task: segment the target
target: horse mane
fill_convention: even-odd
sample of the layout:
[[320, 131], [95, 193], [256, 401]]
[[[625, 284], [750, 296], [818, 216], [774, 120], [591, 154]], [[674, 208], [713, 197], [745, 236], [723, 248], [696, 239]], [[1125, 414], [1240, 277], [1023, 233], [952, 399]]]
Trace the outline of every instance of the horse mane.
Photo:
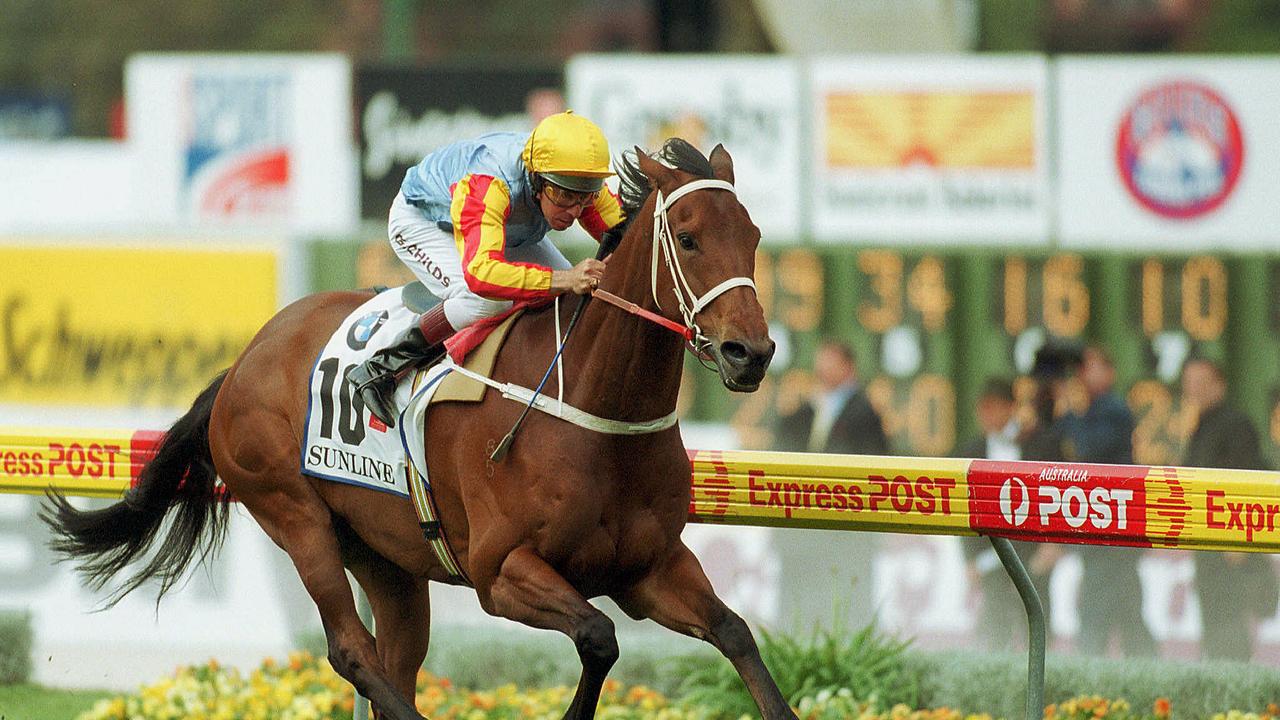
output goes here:
[[[625, 217], [622, 229], [626, 229], [635, 218], [653, 190], [647, 177], [640, 168], [638, 159], [633, 151], [623, 153], [618, 164], [619, 196]], [[695, 147], [681, 138], [674, 137], [667, 140], [657, 152], [649, 154], [652, 158], [671, 168], [686, 172], [700, 178], [714, 178], [714, 172], [708, 159]]]

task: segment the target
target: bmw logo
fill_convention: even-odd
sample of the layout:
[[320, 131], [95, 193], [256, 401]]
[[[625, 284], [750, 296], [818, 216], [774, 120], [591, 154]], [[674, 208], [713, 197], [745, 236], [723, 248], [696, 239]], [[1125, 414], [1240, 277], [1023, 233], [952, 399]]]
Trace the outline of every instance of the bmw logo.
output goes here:
[[350, 326], [346, 339], [349, 347], [354, 350], [364, 350], [371, 338], [390, 316], [387, 310], [373, 311], [360, 318]]

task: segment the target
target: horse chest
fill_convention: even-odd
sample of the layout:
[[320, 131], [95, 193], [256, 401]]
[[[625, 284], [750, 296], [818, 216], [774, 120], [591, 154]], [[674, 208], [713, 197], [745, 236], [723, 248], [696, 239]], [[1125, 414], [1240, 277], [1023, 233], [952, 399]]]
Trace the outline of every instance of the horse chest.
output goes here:
[[587, 524], [581, 523], [583, 505], [576, 505], [574, 517], [563, 517], [565, 525], [556, 527], [553, 520], [545, 537], [544, 555], [579, 590], [588, 595], [604, 594], [625, 586], [647, 573], [652, 566], [666, 556], [672, 544], [678, 540], [687, 500], [673, 513], [670, 503], [651, 502], [633, 497], [612, 497], [598, 506], [593, 521]]

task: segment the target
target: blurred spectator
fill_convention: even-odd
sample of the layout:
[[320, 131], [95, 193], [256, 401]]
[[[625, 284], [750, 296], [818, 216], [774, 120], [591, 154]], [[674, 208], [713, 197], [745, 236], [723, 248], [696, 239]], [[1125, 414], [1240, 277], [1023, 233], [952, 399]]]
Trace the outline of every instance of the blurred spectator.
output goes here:
[[[782, 620], [788, 630], [802, 633], [824, 624], [843, 629], [859, 629], [873, 621], [872, 565], [881, 540], [877, 533], [785, 529], [771, 533], [779, 561], [780, 608], [784, 611]], [[822, 341], [815, 355], [813, 371], [816, 392], [809, 402], [779, 420], [775, 433], [777, 450], [857, 454], [886, 454], [889, 446], [879, 418], [858, 379], [855, 355], [849, 345], [833, 340]]]
[[[984, 537], [962, 539], [970, 582], [981, 594], [981, 611], [975, 631], [978, 638], [991, 650], [1007, 650], [1026, 645], [1026, 613], [1020, 597], [989, 540]], [[1016, 415], [1016, 402], [1012, 383], [1008, 380], [992, 378], [985, 383], [974, 411], [983, 434], [960, 447], [959, 457], [1012, 461], [1023, 460], [1021, 441], [1022, 429]], [[1013, 547], [1029, 570], [1047, 617], [1049, 613], [1049, 578], [1059, 550], [1053, 545], [1022, 542], [1013, 542]]]
[[1015, 415], [1016, 409], [1012, 383], [1003, 379], [993, 378], [986, 381], [975, 407], [975, 413], [982, 435], [974, 438], [960, 448], [960, 457], [1000, 460], [1022, 460], [1022, 450], [1019, 437], [1021, 429]]
[[869, 401], [864, 388], [859, 382], [856, 360], [852, 349], [845, 343], [833, 340], [824, 340], [815, 354], [813, 373], [817, 392], [808, 404], [803, 405], [795, 412], [780, 419], [775, 436], [778, 450], [857, 454], [888, 454], [888, 443], [880, 418]]
[[1051, 339], [1037, 350], [1030, 375], [1034, 385], [1031, 413], [1028, 421], [1021, 431], [1020, 442], [1022, 453], [1021, 459], [1046, 462], [1058, 462], [1066, 460], [1064, 429], [1056, 422], [1057, 413], [1054, 388], [1070, 376], [1074, 369], [1080, 362], [1080, 349], [1074, 345]]
[[[1142, 595], [1137, 565], [1141, 554], [1133, 549], [1102, 546], [1082, 546], [1079, 551], [1083, 569], [1079, 593], [1080, 632], [1078, 650], [1093, 655], [1104, 655], [1112, 635], [1117, 636], [1121, 654], [1126, 655], [1154, 655], [1156, 644], [1141, 615]], [[1085, 346], [1074, 378], [1083, 388], [1089, 405], [1082, 415], [1068, 409], [1057, 421], [1065, 437], [1068, 460], [1087, 463], [1131, 464], [1134, 419], [1123, 399], [1113, 391], [1116, 375], [1112, 360], [1100, 346]], [[1073, 383], [1063, 380], [1053, 382], [1054, 397], [1060, 408], [1070, 406]]]
[[1211, 6], [1210, 0], [1046, 0], [1044, 29], [1046, 49], [1051, 52], [1167, 52], [1187, 48], [1204, 26]]
[[[1277, 601], [1277, 576], [1268, 556], [1251, 553], [1195, 552], [1195, 587], [1200, 600], [1202, 627], [1201, 649], [1203, 657], [1247, 661], [1251, 659], [1255, 622], [1274, 614]], [[1221, 367], [1208, 359], [1192, 359], [1184, 366], [1182, 378], [1182, 400], [1199, 410], [1197, 425], [1189, 440], [1182, 464], [1186, 466], [1258, 470], [1267, 469], [1261, 453], [1258, 433], [1246, 414], [1226, 401], [1226, 382]]]

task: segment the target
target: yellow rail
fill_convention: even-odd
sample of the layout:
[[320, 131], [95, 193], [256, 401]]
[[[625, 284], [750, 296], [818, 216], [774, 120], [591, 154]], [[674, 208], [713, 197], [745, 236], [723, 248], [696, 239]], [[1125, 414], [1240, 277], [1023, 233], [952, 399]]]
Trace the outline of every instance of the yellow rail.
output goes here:
[[143, 464], [153, 455], [160, 433], [151, 431], [88, 430], [84, 428], [31, 430], [0, 427], [0, 492], [41, 494], [51, 487], [70, 495], [94, 497], [119, 497], [136, 478]]
[[1280, 473], [1190, 468], [787, 453], [692, 451], [693, 489], [690, 518], [694, 522], [961, 535], [982, 534], [1037, 541], [1211, 550], [1280, 551]]
[[[693, 474], [689, 520], [700, 523], [960, 535], [982, 534], [1037, 541], [1211, 550], [1280, 551], [1280, 473], [1190, 468], [760, 452], [690, 450]], [[161, 434], [153, 431], [0, 428], [0, 492], [40, 494], [50, 487], [71, 495], [112, 498], [122, 495], [154, 452]]]

